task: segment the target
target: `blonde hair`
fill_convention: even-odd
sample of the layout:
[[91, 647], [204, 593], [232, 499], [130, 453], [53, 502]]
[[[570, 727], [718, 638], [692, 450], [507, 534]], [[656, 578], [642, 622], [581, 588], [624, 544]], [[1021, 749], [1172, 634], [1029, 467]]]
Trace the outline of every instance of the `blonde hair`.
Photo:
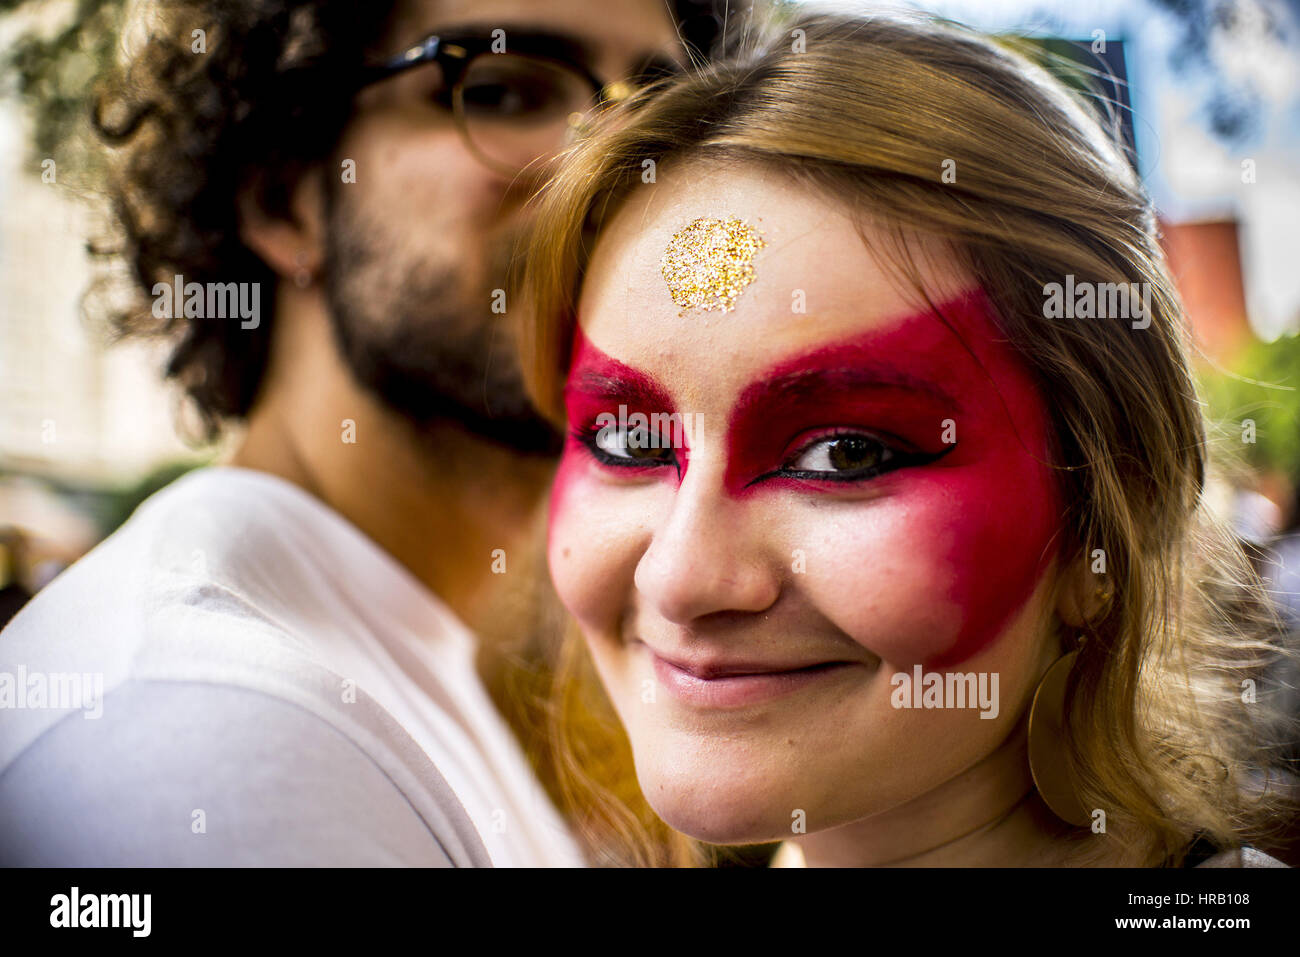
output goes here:
[[[1053, 462], [1069, 512], [1063, 517], [1062, 558], [1083, 562], [1102, 549], [1113, 601], [1082, 629], [1086, 638], [1070, 680], [1067, 752], [1086, 807], [1106, 810], [1108, 832], [1131, 836], [1150, 864], [1180, 859], [1194, 835], [1227, 847], [1266, 839], [1295, 807], [1269, 768], [1288, 730], [1266, 700], [1243, 704], [1242, 681], [1263, 682], [1279, 652], [1277, 619], [1242, 549], [1210, 519], [1202, 499], [1207, 463], [1204, 421], [1189, 368], [1181, 307], [1160, 248], [1153, 209], [1117, 140], [1115, 115], [1101, 116], [1023, 54], [957, 25], [926, 19], [810, 15], [761, 31], [736, 55], [640, 94], [568, 155], [565, 166], [539, 197], [525, 276], [530, 321], [520, 330], [527, 379], [539, 408], [562, 423], [561, 391], [583, 271], [602, 226], [640, 183], [646, 165], [709, 159], [765, 164], [894, 230], [901, 264], [908, 261], [908, 236], [922, 233], [944, 239], [993, 301], [1001, 329], [1047, 396], [1054, 436]], [[669, 840], [638, 794], [628, 797], [627, 763], [586, 764], [601, 728], [613, 735], [613, 755], [627, 749], [606, 702], [573, 707], [592, 678], [572, 637], [556, 682], [552, 731], [556, 756], [573, 782], [565, 796], [637, 863], [686, 862], [693, 854]], [[1150, 326], [1131, 329], [1128, 319], [1047, 319], [1044, 284], [1071, 276], [1078, 282], [1151, 284]], [[955, 161], [955, 183], [941, 180], [946, 161]]]

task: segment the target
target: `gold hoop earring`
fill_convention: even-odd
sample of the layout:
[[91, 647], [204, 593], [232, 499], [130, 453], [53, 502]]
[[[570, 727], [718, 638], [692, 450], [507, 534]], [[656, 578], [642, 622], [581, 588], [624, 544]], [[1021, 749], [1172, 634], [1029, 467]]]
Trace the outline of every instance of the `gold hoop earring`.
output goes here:
[[1080, 651], [1076, 649], [1057, 660], [1045, 673], [1035, 692], [1029, 715], [1028, 746], [1031, 775], [1042, 800], [1054, 814], [1069, 824], [1081, 827], [1091, 824], [1091, 816], [1079, 801], [1067, 761], [1064, 745], [1065, 718], [1064, 701], [1068, 677]]

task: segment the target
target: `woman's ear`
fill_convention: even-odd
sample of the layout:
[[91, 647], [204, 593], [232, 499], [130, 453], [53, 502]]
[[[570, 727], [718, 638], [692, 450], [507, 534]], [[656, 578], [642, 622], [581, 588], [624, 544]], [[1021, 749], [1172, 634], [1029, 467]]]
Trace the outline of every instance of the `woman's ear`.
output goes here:
[[1083, 552], [1066, 567], [1058, 580], [1056, 611], [1061, 620], [1070, 627], [1081, 628], [1087, 622], [1096, 618], [1105, 608], [1111, 597], [1111, 586], [1107, 577], [1092, 572], [1087, 553]]
[[291, 195], [288, 218], [268, 214], [254, 198], [254, 187], [248, 187], [240, 191], [237, 199], [241, 240], [279, 276], [302, 284], [302, 275], [316, 276], [324, 259], [324, 237], [325, 223], [323, 186], [320, 169], [314, 167], [298, 178]]

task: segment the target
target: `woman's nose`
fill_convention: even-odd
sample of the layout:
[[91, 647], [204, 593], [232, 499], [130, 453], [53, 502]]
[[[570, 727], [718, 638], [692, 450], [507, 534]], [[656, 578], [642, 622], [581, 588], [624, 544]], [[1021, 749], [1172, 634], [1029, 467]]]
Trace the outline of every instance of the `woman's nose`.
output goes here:
[[722, 611], [759, 612], [774, 604], [781, 590], [781, 566], [768, 560], [763, 535], [767, 524], [758, 521], [751, 504], [730, 496], [723, 487], [721, 475], [709, 475], [693, 461], [676, 493], [666, 519], [656, 529], [651, 542], [638, 564], [633, 578], [638, 591], [665, 618], [681, 625], [710, 613]]

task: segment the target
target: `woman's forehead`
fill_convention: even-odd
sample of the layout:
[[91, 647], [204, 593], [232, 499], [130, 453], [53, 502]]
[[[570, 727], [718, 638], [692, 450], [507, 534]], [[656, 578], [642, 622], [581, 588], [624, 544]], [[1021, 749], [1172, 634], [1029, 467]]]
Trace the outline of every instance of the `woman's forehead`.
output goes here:
[[[831, 199], [758, 166], [682, 166], [634, 192], [600, 234], [578, 305], [583, 336], [603, 351], [636, 365], [652, 366], [711, 358], [738, 368], [773, 363], [785, 357], [893, 325], [928, 308], [920, 290], [904, 278], [890, 256], [894, 237], [880, 226], [859, 223]], [[950, 301], [973, 287], [973, 280], [934, 244], [917, 258], [917, 275], [931, 302]]]
[[[775, 171], [758, 166], [696, 162], [666, 170], [654, 183], [638, 186], [602, 231], [584, 280], [579, 308], [591, 336], [602, 336], [602, 326], [625, 324], [628, 331], [644, 337], [649, 326], [683, 335], [698, 327], [726, 324], [742, 335], [771, 334], [779, 327], [809, 325], [804, 319], [816, 316], [826, 332], [833, 335], [855, 330], [828, 326], [841, 318], [861, 332], [876, 319], [892, 317], [921, 303], [917, 289], [899, 274], [895, 235], [882, 226], [854, 219], [846, 206]], [[943, 301], [972, 286], [972, 280], [937, 241], [918, 237], [913, 246], [918, 279], [932, 300]]]

